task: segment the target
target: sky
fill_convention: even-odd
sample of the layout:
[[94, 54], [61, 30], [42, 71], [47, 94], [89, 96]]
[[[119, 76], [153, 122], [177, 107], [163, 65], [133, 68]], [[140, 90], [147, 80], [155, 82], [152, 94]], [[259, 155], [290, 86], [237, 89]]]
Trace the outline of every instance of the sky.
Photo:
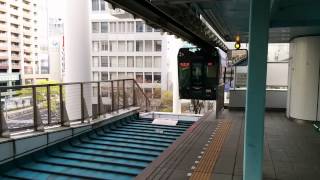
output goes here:
[[58, 18], [62, 18], [63, 16], [64, 11], [65, 9], [65, 5], [64, 5], [65, 0], [48, 0], [48, 13], [49, 17]]

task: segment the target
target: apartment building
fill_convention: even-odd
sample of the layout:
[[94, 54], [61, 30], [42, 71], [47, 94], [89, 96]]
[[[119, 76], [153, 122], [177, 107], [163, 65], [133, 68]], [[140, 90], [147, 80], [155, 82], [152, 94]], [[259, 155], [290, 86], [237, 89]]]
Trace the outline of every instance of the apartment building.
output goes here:
[[152, 105], [157, 108], [160, 104], [161, 93], [165, 90], [170, 90], [171, 84], [169, 72], [170, 59], [176, 58], [176, 52], [172, 58], [171, 51], [177, 51], [179, 47], [170, 45], [175, 38], [164, 33], [160, 29], [156, 29], [148, 25], [142, 19], [134, 19], [133, 16], [120, 9], [114, 9], [102, 0], [91, 0], [90, 7], [91, 14], [90, 18], [91, 22], [91, 57], [92, 80], [107, 80], [127, 78], [134, 78], [140, 85], [146, 94], [152, 101]]
[[27, 84], [33, 83], [38, 79], [47, 79], [46, 75], [40, 75], [40, 65], [38, 59], [39, 46], [38, 43], [38, 8], [39, 10], [38, 0], [0, 0], [0, 85], [4, 86], [8, 85]]

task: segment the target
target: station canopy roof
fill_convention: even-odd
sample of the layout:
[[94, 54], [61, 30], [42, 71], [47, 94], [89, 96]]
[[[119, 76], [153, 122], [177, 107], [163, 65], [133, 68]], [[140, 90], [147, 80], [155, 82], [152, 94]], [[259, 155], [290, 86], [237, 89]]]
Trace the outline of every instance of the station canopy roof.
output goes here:
[[[147, 0], [107, 0], [112, 4], [140, 17], [146, 20], [150, 25], [159, 26], [165, 30], [173, 33], [195, 44], [202, 44], [212, 46], [217, 46], [224, 50], [228, 50], [224, 43], [234, 41], [236, 35], [240, 35], [242, 42], [248, 42], [250, 4], [250, 0]], [[305, 36], [320, 35], [320, 17], [319, 12], [320, 4], [320, 0], [271, 0], [270, 11], [270, 28], [269, 43], [288, 43], [293, 37]], [[206, 24], [206, 22], [215, 30], [222, 39], [218, 38]], [[200, 20], [205, 18], [205, 22]]]

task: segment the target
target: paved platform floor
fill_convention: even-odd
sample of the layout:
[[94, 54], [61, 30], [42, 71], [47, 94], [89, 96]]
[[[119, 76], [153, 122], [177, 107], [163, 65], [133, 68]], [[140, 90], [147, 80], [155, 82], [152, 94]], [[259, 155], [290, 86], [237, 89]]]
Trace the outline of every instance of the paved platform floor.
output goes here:
[[[282, 180], [320, 180], [320, 134], [314, 130], [311, 123], [300, 123], [288, 120], [283, 112], [267, 112], [265, 116], [265, 142], [264, 165], [264, 179], [269, 180], [273, 179]], [[224, 115], [223, 113], [224, 118], [232, 120], [232, 125], [231, 130], [225, 142], [217, 163], [215, 166], [213, 179], [218, 180], [238, 180], [242, 179], [243, 142], [244, 120], [244, 112], [240, 111], [231, 111], [225, 110]]]
[[[141, 174], [137, 179], [165, 179], [180, 180], [188, 179], [196, 166], [200, 156], [209, 140], [211, 133], [217, 129], [219, 121], [227, 120], [232, 122], [230, 130], [225, 140], [212, 173], [211, 179], [218, 180], [242, 180], [243, 142], [244, 120], [244, 111], [233, 111], [225, 110], [218, 120], [213, 113], [209, 114], [198, 123], [195, 123], [193, 129], [186, 132], [185, 135], [166, 152]], [[320, 134], [314, 130], [311, 123], [300, 123], [288, 120], [285, 116], [285, 112], [267, 112], [265, 118], [265, 142], [264, 165], [264, 180], [320, 180]]]

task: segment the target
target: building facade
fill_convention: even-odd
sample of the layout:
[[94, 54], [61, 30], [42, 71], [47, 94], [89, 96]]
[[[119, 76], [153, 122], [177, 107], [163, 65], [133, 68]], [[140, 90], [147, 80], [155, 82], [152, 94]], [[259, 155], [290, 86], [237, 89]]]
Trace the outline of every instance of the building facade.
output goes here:
[[[96, 81], [101, 80], [107, 80], [129, 78], [134, 78], [140, 85], [146, 94], [152, 101], [152, 105], [155, 109], [159, 107], [162, 91], [171, 90], [171, 84], [169, 68], [170, 64], [170, 59], [177, 58], [175, 53], [171, 51], [178, 51], [179, 46], [174, 46], [174, 41], [178, 41], [175, 37], [162, 32], [158, 29], [153, 28], [140, 19], [134, 19], [133, 16], [120, 9], [113, 8], [102, 0], [90, 0], [91, 41], [91, 58], [92, 80]], [[173, 58], [171, 54], [175, 54]]]
[[0, 81], [1, 86], [23, 84], [32, 84], [38, 79], [46, 79], [48, 78], [46, 74], [41, 74], [39, 58], [39, 25], [38, 17], [41, 6], [39, 6], [38, 0], [1, 0], [0, 3]]

